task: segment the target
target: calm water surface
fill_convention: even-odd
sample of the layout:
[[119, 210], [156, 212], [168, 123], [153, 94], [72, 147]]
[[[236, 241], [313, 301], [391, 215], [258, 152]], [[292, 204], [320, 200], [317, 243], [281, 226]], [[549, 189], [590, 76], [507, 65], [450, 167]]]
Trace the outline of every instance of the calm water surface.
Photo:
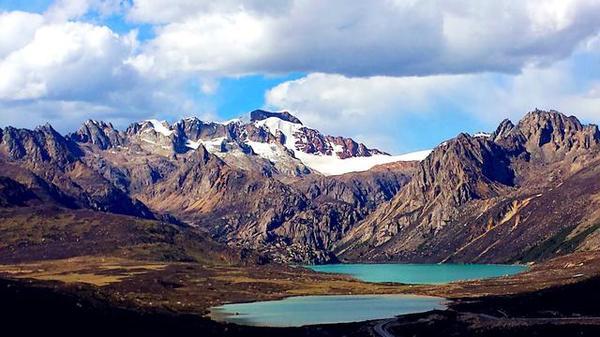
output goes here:
[[463, 280], [482, 279], [515, 274], [525, 271], [528, 267], [521, 265], [503, 265], [481, 264], [333, 264], [329, 265], [315, 265], [306, 267], [318, 272], [347, 274], [364, 281], [371, 282], [392, 282], [416, 284], [440, 284]]
[[435, 309], [445, 309], [442, 298], [422, 296], [404, 295], [343, 295], [341, 296], [312, 296], [292, 297], [281, 300], [246, 303], [228, 304], [212, 308], [210, 316], [215, 320], [245, 325], [260, 326], [288, 327], [319, 324], [351, 322], [388, 318], [403, 314], [423, 312]]
[[[247, 303], [229, 304], [211, 308], [211, 319], [244, 325], [265, 326], [297, 326], [318, 324], [352, 322], [388, 318], [404, 314], [415, 313], [444, 308], [444, 299], [433, 297], [405, 295], [345, 295], [341, 296], [314, 296], [292, 297], [281, 300]], [[306, 266], [311, 269], [320, 272], [348, 274], [361, 280], [371, 282], [393, 282], [417, 284], [439, 284], [462, 280], [480, 279], [515, 274], [526, 270], [527, 266], [513, 265], [486, 265], [428, 264], [338, 264], [332, 265]]]

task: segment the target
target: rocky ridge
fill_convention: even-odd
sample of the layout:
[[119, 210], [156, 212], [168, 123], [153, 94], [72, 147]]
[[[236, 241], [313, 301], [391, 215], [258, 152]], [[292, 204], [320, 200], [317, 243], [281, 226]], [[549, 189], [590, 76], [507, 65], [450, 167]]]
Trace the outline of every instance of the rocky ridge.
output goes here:
[[[473, 136], [462, 134], [440, 145], [421, 163], [412, 179], [390, 202], [383, 205], [349, 233], [338, 246], [337, 253], [350, 259], [442, 262], [447, 261], [474, 262], [495, 262], [522, 261], [532, 258], [532, 251], [539, 250], [538, 255], [550, 255], [558, 253], [559, 244], [600, 221], [595, 201], [600, 189], [596, 181], [600, 173], [597, 169], [600, 137], [597, 125], [583, 125], [574, 117], [568, 117], [558, 112], [537, 110], [529, 113], [516, 125], [507, 120], [503, 121], [494, 133], [488, 136]], [[550, 244], [547, 240], [559, 240], [557, 245]]]
[[[301, 263], [338, 261], [469, 262], [508, 262], [537, 260], [574, 251], [596, 249], [600, 246], [599, 178], [600, 134], [596, 125], [584, 125], [578, 120], [555, 111], [532, 111], [516, 124], [506, 120], [491, 134], [462, 134], [439, 145], [422, 161], [393, 161], [399, 158], [367, 147], [348, 138], [326, 136], [303, 125], [300, 120], [288, 113], [275, 113], [258, 110], [250, 114], [250, 121], [236, 120], [224, 123], [205, 122], [195, 118], [186, 118], [172, 125], [154, 120], [133, 123], [125, 131], [118, 131], [109, 123], [88, 120], [77, 132], [63, 136], [47, 125], [31, 130], [8, 127], [0, 131], [0, 208], [53, 206], [65, 211], [85, 209], [161, 220], [205, 232], [218, 242], [241, 249], [256, 251], [276, 261]], [[321, 174], [319, 169], [341, 165], [353, 172], [333, 176]]]

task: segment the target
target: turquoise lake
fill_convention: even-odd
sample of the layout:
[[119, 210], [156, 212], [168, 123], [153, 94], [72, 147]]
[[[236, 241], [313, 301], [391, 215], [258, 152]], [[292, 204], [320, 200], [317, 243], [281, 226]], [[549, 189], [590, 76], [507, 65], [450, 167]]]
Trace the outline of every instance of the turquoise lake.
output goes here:
[[407, 295], [342, 295], [340, 296], [310, 296], [292, 297], [281, 300], [246, 303], [228, 304], [212, 308], [210, 315], [212, 319], [241, 325], [283, 327], [294, 327], [306, 325], [351, 322], [388, 318], [403, 314], [423, 312], [436, 309], [445, 309], [443, 298]]
[[464, 280], [482, 279], [502, 276], [516, 274], [527, 270], [527, 266], [519, 265], [466, 264], [331, 264], [329, 265], [311, 265], [306, 267], [318, 272], [346, 274], [367, 282], [392, 282], [412, 284], [440, 284]]
[[[415, 313], [444, 308], [444, 299], [433, 297], [406, 295], [345, 295], [341, 296], [312, 296], [292, 297], [281, 300], [246, 303], [228, 304], [211, 308], [211, 319], [244, 325], [286, 327], [318, 324], [352, 322], [388, 318], [404, 314]], [[416, 284], [441, 284], [456, 281], [488, 278], [514, 274], [527, 270], [527, 266], [515, 265], [453, 264], [336, 264], [332, 265], [305, 266], [319, 272], [346, 274], [367, 282], [392, 282]]]

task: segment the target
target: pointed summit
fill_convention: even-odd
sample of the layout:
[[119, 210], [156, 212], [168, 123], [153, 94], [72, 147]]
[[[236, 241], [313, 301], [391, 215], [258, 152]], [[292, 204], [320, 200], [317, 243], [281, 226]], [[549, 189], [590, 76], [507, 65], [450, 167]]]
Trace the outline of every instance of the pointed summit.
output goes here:
[[81, 143], [89, 143], [97, 145], [100, 149], [104, 150], [118, 146], [124, 145], [125, 141], [124, 137], [114, 128], [112, 124], [101, 121], [92, 120], [90, 119], [83, 124], [78, 131], [67, 136], [72, 140]]
[[515, 128], [515, 125], [508, 119], [504, 119], [499, 125], [493, 134], [491, 138], [495, 140], [499, 140], [507, 137], [511, 131]]

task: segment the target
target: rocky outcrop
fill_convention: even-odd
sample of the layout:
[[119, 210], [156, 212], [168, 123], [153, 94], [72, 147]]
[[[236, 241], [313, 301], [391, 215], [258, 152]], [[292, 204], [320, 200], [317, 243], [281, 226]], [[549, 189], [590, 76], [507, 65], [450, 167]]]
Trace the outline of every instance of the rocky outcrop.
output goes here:
[[305, 127], [298, 129], [295, 134], [296, 141], [294, 142], [295, 148], [299, 151], [309, 154], [323, 155], [328, 156], [334, 156], [341, 159], [345, 159], [353, 157], [369, 157], [376, 154], [387, 155], [388, 154], [379, 150], [367, 148], [364, 144], [355, 142], [355, 141], [349, 138], [329, 136], [325, 136], [316, 130]]
[[586, 151], [598, 145], [600, 137], [600, 133], [596, 125], [583, 125], [575, 116], [567, 116], [559, 112], [535, 110], [526, 114], [516, 127], [509, 121], [503, 121], [494, 134], [494, 140], [503, 147], [514, 150], [518, 149], [530, 156], [528, 160], [540, 163], [549, 163], [563, 159], [568, 155], [580, 151]]
[[350, 138], [327, 136], [326, 139], [335, 147], [340, 150], [336, 151], [338, 158], [344, 159], [354, 157], [367, 157], [378, 154], [381, 155], [389, 155], [384, 152], [377, 149], [371, 149], [367, 148], [364, 144], [356, 142]]

